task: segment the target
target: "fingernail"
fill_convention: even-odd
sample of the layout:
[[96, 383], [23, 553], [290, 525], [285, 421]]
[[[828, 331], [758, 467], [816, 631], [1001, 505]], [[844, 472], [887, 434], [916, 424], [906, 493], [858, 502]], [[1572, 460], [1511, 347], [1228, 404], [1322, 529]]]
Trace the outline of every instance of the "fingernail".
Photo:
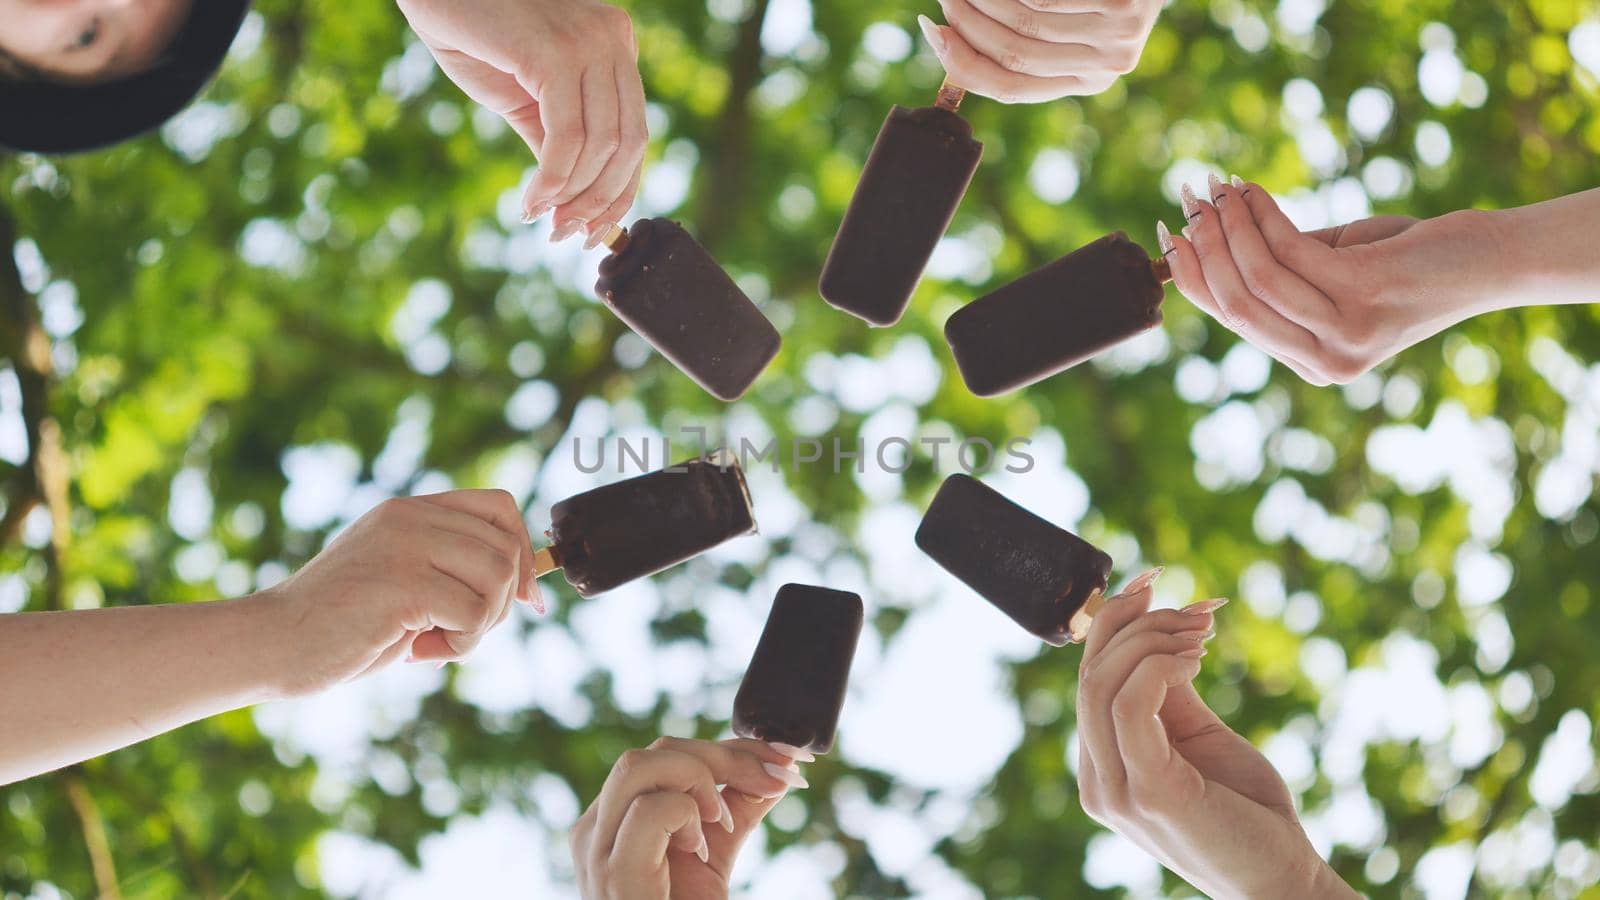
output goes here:
[[1192, 227], [1186, 226], [1179, 232], [1187, 239], [1191, 241], [1193, 240]]
[[1125, 596], [1141, 592], [1149, 588], [1164, 571], [1164, 566], [1157, 566], [1141, 574], [1132, 580], [1120, 593]]
[[1222, 187], [1221, 182], [1215, 173], [1208, 173], [1208, 182], [1209, 194], [1214, 204], [1220, 202], [1222, 195], [1221, 191]]
[[700, 843], [695, 852], [702, 863], [708, 864], [709, 860], [709, 855], [707, 843], [703, 835]]
[[719, 792], [717, 797], [721, 810], [721, 817], [720, 822], [725, 831], [730, 834], [734, 831], [735, 827], [733, 817], [730, 809], [723, 795]]
[[1230, 601], [1226, 598], [1214, 598], [1184, 607], [1181, 611], [1186, 614], [1198, 616], [1214, 612], [1224, 606]]
[[530, 208], [525, 211], [522, 220], [523, 224], [532, 224], [551, 210], [553, 206], [547, 202], [542, 202]]
[[1245, 184], [1240, 177], [1235, 174], [1230, 176], [1230, 182], [1234, 188], [1242, 190], [1245, 188]]
[[925, 37], [938, 55], [942, 58], [946, 51], [946, 40], [935, 24], [927, 16], [918, 14], [918, 23]]
[[796, 771], [778, 766], [772, 763], [763, 762], [762, 767], [768, 774], [791, 787], [803, 789], [809, 787], [807, 780]]
[[441, 660], [436, 663], [435, 668], [436, 670], [443, 669], [446, 665], [448, 661]]
[[1156, 228], [1156, 232], [1158, 239], [1158, 243], [1163, 255], [1167, 255], [1175, 250], [1175, 245], [1170, 232], [1164, 222], [1158, 220]]
[[[772, 797], [765, 797], [739, 792], [739, 795], [748, 802], [754, 804], [761, 804]], [[772, 796], [783, 796], [780, 793]]]
[[[1184, 183], [1180, 190], [1180, 199], [1183, 212], [1187, 220], [1192, 221], [1199, 215], [1200, 211], [1198, 199], [1188, 183]], [[1184, 233], [1187, 238], [1188, 229], [1184, 228]]]
[[1185, 650], [1175, 654], [1178, 658], [1197, 659], [1202, 658], [1207, 655], [1208, 651], [1203, 647], [1198, 647], [1189, 650]]
[[573, 218], [568, 220], [555, 228], [549, 238], [551, 243], [558, 243], [572, 236], [582, 229], [586, 223], [585, 220]]
[[593, 249], [601, 243], [613, 224], [608, 222], [602, 222], [593, 224], [589, 231], [583, 246], [585, 250]]
[[1197, 630], [1192, 630], [1175, 633], [1173, 636], [1180, 639], [1196, 641], [1207, 641], [1215, 636], [1214, 630], [1208, 629], [1201, 629]]
[[814, 762], [816, 758], [811, 752], [786, 743], [776, 742], [769, 742], [768, 746], [795, 761], [806, 763]]

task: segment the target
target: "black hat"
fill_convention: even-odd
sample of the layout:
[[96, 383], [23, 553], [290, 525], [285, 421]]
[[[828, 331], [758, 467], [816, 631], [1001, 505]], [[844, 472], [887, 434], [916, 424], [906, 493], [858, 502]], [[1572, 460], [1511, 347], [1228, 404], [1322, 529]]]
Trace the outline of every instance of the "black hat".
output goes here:
[[52, 154], [68, 154], [103, 148], [156, 129], [190, 103], [218, 70], [247, 13], [250, 0], [194, 0], [188, 18], [154, 67], [133, 76], [96, 84], [72, 84], [43, 80], [13, 81], [0, 78], [0, 145], [19, 151]]

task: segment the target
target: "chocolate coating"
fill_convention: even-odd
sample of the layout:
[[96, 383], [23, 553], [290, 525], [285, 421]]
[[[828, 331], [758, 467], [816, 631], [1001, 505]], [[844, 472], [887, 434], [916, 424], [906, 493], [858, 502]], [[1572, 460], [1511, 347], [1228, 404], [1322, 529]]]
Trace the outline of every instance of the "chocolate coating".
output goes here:
[[902, 316], [937, 242], [944, 235], [983, 154], [981, 143], [972, 139], [971, 124], [954, 112], [935, 107], [912, 109], [894, 106], [879, 132], [824, 265], [819, 284], [820, 294], [832, 305], [878, 326], [892, 325]]
[[944, 332], [966, 385], [977, 396], [993, 396], [1024, 387], [1073, 366], [1134, 335], [1159, 325], [1164, 291], [1144, 250], [1119, 230], [1050, 263], [970, 303], [949, 317]]
[[552, 507], [549, 535], [566, 579], [583, 597], [591, 597], [632, 580], [656, 573], [693, 557], [733, 537], [753, 533], [756, 527], [743, 474], [735, 461], [723, 470], [714, 462], [699, 459], [607, 485], [562, 500]]
[[760, 639], [735, 698], [732, 727], [736, 736], [785, 743], [816, 753], [827, 753], [832, 748], [848, 681], [849, 672], [864, 620], [864, 608], [859, 594], [800, 584], [787, 584], [779, 589]]
[[1109, 556], [1077, 536], [1022, 508], [994, 489], [967, 475], [954, 473], [943, 482], [915, 535], [917, 547], [1027, 630], [1056, 647], [1069, 643], [1069, 620], [1095, 590], [1105, 591], [1112, 561]]
[[630, 228], [625, 246], [602, 261], [594, 291], [625, 323], [711, 394], [727, 402], [740, 398], [778, 352], [781, 340], [775, 327], [698, 242], [676, 223], [666, 219], [641, 219]]

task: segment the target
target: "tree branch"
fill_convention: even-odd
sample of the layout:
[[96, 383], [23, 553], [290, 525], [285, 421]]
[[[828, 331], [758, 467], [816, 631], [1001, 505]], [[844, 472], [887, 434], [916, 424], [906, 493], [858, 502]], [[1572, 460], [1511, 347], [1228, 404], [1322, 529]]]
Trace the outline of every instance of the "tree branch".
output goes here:
[[90, 857], [99, 897], [103, 900], [121, 900], [121, 894], [105, 825], [100, 810], [79, 769], [73, 766], [64, 773], [63, 780], [68, 798], [79, 819], [86, 847]]

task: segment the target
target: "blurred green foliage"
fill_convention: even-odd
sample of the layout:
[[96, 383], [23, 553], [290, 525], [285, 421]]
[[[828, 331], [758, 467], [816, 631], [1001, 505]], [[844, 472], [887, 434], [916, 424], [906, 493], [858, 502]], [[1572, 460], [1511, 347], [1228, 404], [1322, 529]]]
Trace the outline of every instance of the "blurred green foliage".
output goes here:
[[[1241, 733], [1261, 741], [1298, 716], [1317, 720], [1326, 698], [1302, 670], [1302, 647], [1313, 637], [1336, 643], [1352, 667], [1377, 660], [1386, 635], [1403, 632], [1436, 647], [1440, 682], [1482, 681], [1492, 695], [1513, 673], [1537, 686], [1533, 702], [1514, 712], [1496, 706], [1501, 749], [1452, 780], [1476, 791], [1446, 814], [1433, 756], [1408, 743], [1369, 747], [1364, 775], [1402, 874], [1373, 883], [1366, 849], [1336, 848], [1333, 863], [1359, 889], [1395, 896], [1430, 847], [1485, 838], [1530, 814], [1529, 775], [1542, 743], [1569, 709], [1597, 716], [1596, 501], [1557, 521], [1535, 509], [1532, 484], [1558, 447], [1567, 403], [1530, 364], [1530, 342], [1548, 336], [1583, 363], [1600, 357], [1600, 323], [1587, 307], [1488, 316], [1403, 353], [1376, 377], [1420, 388], [1415, 404], [1360, 401], [1352, 391], [1309, 388], [1280, 367], [1245, 401], [1282, 412], [1267, 447], [1297, 428], [1328, 441], [1333, 459], [1318, 471], [1291, 471], [1272, 452], [1254, 477], [1207, 488], [1199, 476], [1192, 430], [1221, 400], [1184, 401], [1173, 385], [1183, 359], [1220, 360], [1237, 342], [1173, 293], [1166, 307], [1171, 346], [1160, 362], [1126, 373], [1089, 366], [994, 403], [969, 396], [945, 358], [940, 326], [958, 304], [1108, 231], [1122, 228], [1152, 247], [1155, 219], [1179, 220], [1168, 172], [1188, 158], [1288, 191], [1329, 184], [1387, 156], [1403, 167], [1406, 185], [1374, 210], [1427, 216], [1465, 207], [1508, 207], [1592, 187], [1600, 170], [1600, 83], [1571, 58], [1567, 35], [1596, 5], [1574, 0], [1468, 4], [1358, 0], [1333, 5], [1302, 35], [1257, 0], [1176, 1], [1160, 19], [1137, 72], [1096, 98], [1014, 108], [972, 97], [964, 108], [987, 149], [952, 231], [994, 255], [976, 284], [927, 278], [899, 327], [872, 331], [815, 297], [816, 272], [886, 108], [930, 103], [941, 73], [925, 50], [891, 63], [865, 52], [862, 32], [883, 21], [914, 35], [915, 4], [816, 2], [811, 36], [793, 54], [767, 55], [758, 41], [769, 0], [632, 2], [647, 92], [657, 108], [646, 186], [663, 158], [691, 163], [688, 196], [671, 214], [687, 223], [783, 328], [785, 350], [744, 403], [783, 440], [795, 435], [789, 409], [812, 392], [804, 367], [815, 352], [883, 357], [905, 335], [921, 336], [948, 370], [919, 419], [997, 441], [1052, 426], [1093, 498], [1084, 534], [1187, 569], [1197, 595], [1237, 594], [1252, 563], [1277, 565], [1287, 590], [1314, 594], [1322, 616], [1306, 629], [1238, 603], [1227, 611], [1202, 680], [1206, 695]], [[409, 397], [432, 409], [422, 470], [483, 486], [507, 454], [553, 452], [583, 397], [637, 403], [650, 421], [716, 421], [723, 409], [658, 357], [625, 366], [616, 319], [537, 262], [538, 249], [482, 255], [523, 231], [510, 213], [531, 160], [511, 133], [487, 125], [445, 78], [400, 95], [387, 82], [412, 39], [389, 0], [258, 2], [259, 46], [236, 57], [206, 97], [231, 132], [188, 158], [157, 137], [84, 159], [0, 161], [0, 222], [75, 291], [83, 325], [40, 345], [37, 295], [8, 274], [0, 346], [21, 380], [35, 451], [59, 443], [61, 461], [0, 462], [0, 572], [25, 576], [29, 609], [208, 599], [219, 588], [178, 578], [173, 561], [190, 544], [167, 524], [171, 479], [185, 466], [203, 471], [216, 505], [208, 538], [245, 566], [302, 564], [323, 541], [282, 521], [283, 452], [301, 444], [344, 442], [370, 467]], [[44, 879], [79, 897], [97, 893], [90, 848], [103, 839], [127, 896], [290, 896], [316, 889], [315, 837], [333, 826], [369, 834], [414, 859], [419, 838], [444, 826], [411, 789], [394, 796], [367, 782], [336, 806], [312, 803], [313, 763], [279, 756], [241, 711], [0, 792], [0, 893], [26, 892]], [[1090, 897], [1082, 866], [1095, 825], [1078, 813], [1065, 760], [1075, 653], [1059, 650], [1015, 667], [1014, 693], [1031, 708], [1025, 739], [986, 792], [984, 821], [938, 851], [988, 896]], [[1507, 423], [1515, 437], [1515, 501], [1496, 544], [1515, 574], [1500, 606], [1515, 641], [1509, 661], [1485, 666], [1474, 640], [1477, 614], [1456, 601], [1455, 557], [1470, 535], [1466, 503], [1445, 485], [1410, 494], [1368, 463], [1373, 431], [1398, 422], [1424, 426], [1449, 403]], [[535, 709], [486, 729], [478, 712], [443, 690], [385, 746], [410, 764], [426, 753], [443, 759], [469, 813], [497, 799], [527, 808], [526, 781], [551, 771], [587, 802], [618, 752], [658, 735], [665, 709], [640, 718], [616, 710], [603, 677], [593, 680], [593, 723], [574, 733]], [[1368, 573], [1252, 527], [1267, 487], [1288, 477], [1334, 517], [1381, 516], [1388, 560]], [[391, 325], [414, 284], [431, 278], [452, 298], [433, 330], [449, 342], [449, 365], [419, 373]], [[850, 855], [838, 891], [885, 898], [905, 892], [817, 801], [800, 831], [771, 834], [770, 846], [839, 839]], [[1459, 61], [1488, 88], [1481, 102], [1431, 105], [1418, 90], [1427, 23], [1447, 24]], [[788, 475], [791, 490], [848, 540], [867, 504], [854, 482], [813, 466]], [[1294, 78], [1316, 85], [1341, 159], [1327, 172], [1306, 164], [1284, 96]], [[535, 376], [559, 389], [556, 412], [530, 434], [507, 423], [506, 398]], [[1551, 814], [1556, 836], [1594, 850], [1600, 797], [1583, 791]], [[1029, 176], [1040, 152], [1070, 153], [1080, 184], [1066, 202], [1044, 201]], [[1358, 137], [1346, 121], [1347, 98], [1368, 85], [1388, 92], [1394, 112], [1378, 136]], [[280, 266], [247, 262], [242, 237], [265, 220], [284, 226]], [[27, 544], [23, 515], [51, 493], [52, 470], [61, 473], [55, 535]], [[1417, 133], [1430, 121], [1446, 128], [1452, 150], [1440, 166], [1419, 160]], [[1573, 889], [1545, 865], [1508, 896], [1567, 896]], [[1490, 354], [1494, 378], [1463, 379], [1449, 361], [1465, 345]], [[906, 496], [923, 503], [940, 477], [924, 458], [906, 475]], [[851, 443], [866, 415], [842, 408], [829, 432]], [[1307, 808], [1327, 803], [1331, 786], [1320, 774], [1301, 796]], [[845, 772], [836, 764], [814, 767], [815, 798]], [[879, 598], [879, 627], [892, 631], [904, 612]], [[272, 803], [247, 813], [240, 792], [262, 787]], [[879, 797], [890, 787], [884, 773], [856, 772]], [[697, 616], [662, 626], [702, 634]], [[734, 567], [720, 576], [737, 587], [753, 576]]]

